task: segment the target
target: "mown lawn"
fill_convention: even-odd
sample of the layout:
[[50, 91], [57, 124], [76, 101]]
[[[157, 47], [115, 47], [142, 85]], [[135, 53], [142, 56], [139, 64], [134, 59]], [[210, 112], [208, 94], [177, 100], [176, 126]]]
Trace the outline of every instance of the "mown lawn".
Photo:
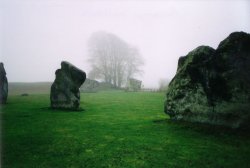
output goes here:
[[49, 95], [30, 95], [26, 97], [16, 96], [10, 96], [7, 105], [2, 106], [1, 112], [2, 132], [2, 167], [19, 168], [39, 167], [44, 168], [49, 167], [53, 168], [74, 167], [137, 167], [200, 167], [204, 168], [209, 167], [230, 167], [234, 168], [239, 167], [250, 167], [250, 136], [245, 132], [239, 132], [216, 127], [211, 127], [194, 124], [172, 122], [168, 120], [168, 116], [163, 113], [164, 93], [154, 93], [140, 92], [136, 93], [126, 92], [101, 92], [99, 93], [85, 93], [81, 95], [81, 107], [86, 110], [79, 112], [69, 112], [49, 109]]

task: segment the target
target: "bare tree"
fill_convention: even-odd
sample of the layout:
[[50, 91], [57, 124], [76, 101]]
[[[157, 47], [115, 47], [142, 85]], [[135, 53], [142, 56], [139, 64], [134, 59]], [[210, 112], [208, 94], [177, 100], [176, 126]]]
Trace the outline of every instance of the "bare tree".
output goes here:
[[91, 70], [89, 73], [89, 78], [94, 79], [99, 79], [103, 80], [108, 83], [112, 84], [116, 87], [121, 87], [127, 80], [135, 75], [142, 73], [139, 67], [143, 65], [143, 60], [139, 53], [137, 48], [131, 46], [121, 39], [115, 35], [110, 33], [102, 32], [96, 32], [90, 37], [89, 42], [89, 61], [91, 64]]
[[126, 64], [127, 62], [126, 69], [127, 67], [126, 72], [127, 72], [126, 76], [128, 80], [128, 78], [133, 78], [134, 76], [134, 75], [138, 74], [142, 74], [143, 72], [140, 68], [144, 63], [142, 58], [137, 48], [133, 47], [130, 47], [129, 50], [129, 55], [128, 53]]

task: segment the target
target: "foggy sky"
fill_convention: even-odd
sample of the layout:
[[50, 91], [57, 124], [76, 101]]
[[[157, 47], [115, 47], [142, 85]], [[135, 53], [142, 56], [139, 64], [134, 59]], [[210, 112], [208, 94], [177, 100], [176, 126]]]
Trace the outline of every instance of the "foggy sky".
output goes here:
[[10, 82], [22, 82], [53, 81], [55, 77], [54, 71], [59, 68], [61, 60], [67, 60], [88, 73], [90, 69], [88, 61], [87, 41], [91, 34], [97, 31], [104, 31], [115, 34], [130, 44], [137, 47], [145, 61], [144, 71], [144, 75], [137, 78], [142, 80], [145, 87], [157, 87], [160, 79], [172, 79], [176, 71], [178, 58], [187, 54], [188, 52], [201, 45], [208, 45], [214, 48], [218, 46], [219, 42], [228, 36], [231, 32], [240, 31], [250, 32], [250, 2], [246, 0], [227, 0], [223, 1], [219, 0], [166, 1], [140, 0], [127, 1], [123, 0], [117, 1], [106, 0], [102, 1], [74, 0], [2, 0], [0, 6], [0, 61], [3, 62], [7, 73], [7, 77]]

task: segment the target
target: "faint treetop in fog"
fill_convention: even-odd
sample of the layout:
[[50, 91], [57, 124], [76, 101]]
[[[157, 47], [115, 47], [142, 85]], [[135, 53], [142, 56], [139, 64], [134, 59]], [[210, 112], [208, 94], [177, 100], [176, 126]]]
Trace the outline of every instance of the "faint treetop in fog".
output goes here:
[[101, 32], [96, 32], [90, 37], [88, 45], [89, 49], [89, 61], [91, 64], [91, 70], [89, 73], [89, 78], [94, 79], [100, 79], [108, 83], [112, 84], [116, 87], [120, 87], [127, 82], [128, 79], [142, 73], [142, 71], [140, 68], [143, 64], [143, 60], [137, 48], [130, 45], [117, 36], [111, 33]]

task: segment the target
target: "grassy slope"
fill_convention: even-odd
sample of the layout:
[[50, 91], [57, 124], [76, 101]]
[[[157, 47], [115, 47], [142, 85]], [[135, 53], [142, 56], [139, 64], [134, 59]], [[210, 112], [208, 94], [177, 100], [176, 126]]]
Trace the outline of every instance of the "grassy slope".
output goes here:
[[250, 167], [250, 137], [237, 134], [231, 134], [231, 132], [222, 133], [218, 130], [203, 128], [199, 126], [182, 123], [173, 123], [167, 120], [167, 116], [163, 112], [164, 93], [150, 93], [103, 92], [99, 93], [86, 93], [82, 94], [82, 106], [86, 110], [82, 112], [76, 112], [54, 111], [47, 108], [49, 103], [49, 95], [31, 95], [27, 97], [15, 96], [10, 96], [7, 104], [2, 108], [3, 134], [3, 167], [72, 167], [184, 167]]

